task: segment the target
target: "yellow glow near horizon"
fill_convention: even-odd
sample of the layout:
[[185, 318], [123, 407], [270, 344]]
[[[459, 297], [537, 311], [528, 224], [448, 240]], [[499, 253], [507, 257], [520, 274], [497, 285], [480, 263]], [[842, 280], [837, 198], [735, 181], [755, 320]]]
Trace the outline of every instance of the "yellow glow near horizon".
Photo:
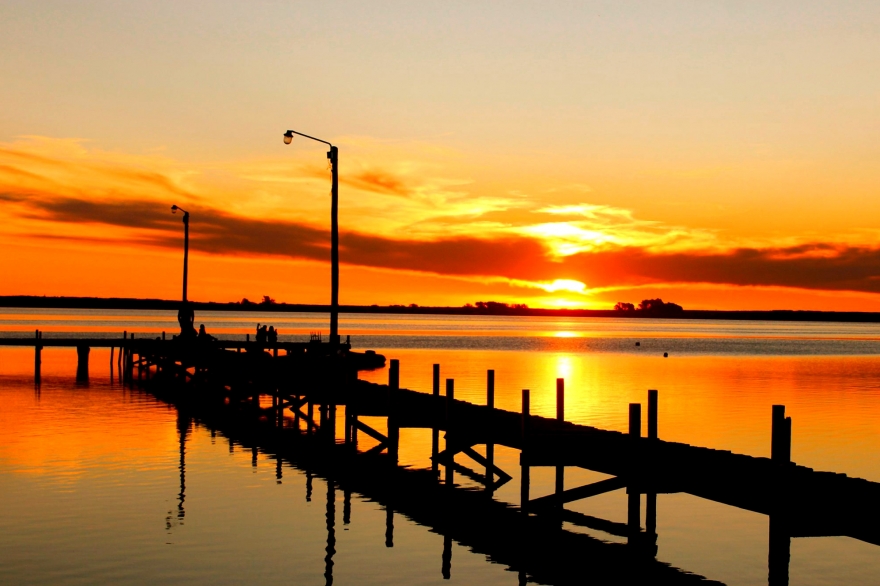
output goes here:
[[539, 287], [550, 293], [564, 291], [583, 294], [587, 294], [587, 287], [585, 283], [576, 280], [568, 279], [559, 279], [547, 284], [539, 284]]

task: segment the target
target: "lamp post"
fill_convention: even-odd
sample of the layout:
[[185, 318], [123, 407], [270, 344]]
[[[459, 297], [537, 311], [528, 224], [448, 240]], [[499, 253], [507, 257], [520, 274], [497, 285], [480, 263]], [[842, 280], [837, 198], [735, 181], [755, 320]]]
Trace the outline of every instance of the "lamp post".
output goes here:
[[178, 210], [183, 212], [184, 236], [184, 257], [183, 272], [182, 301], [181, 306], [178, 312], [178, 320], [181, 330], [181, 338], [187, 339], [191, 338], [195, 335], [194, 324], [194, 311], [189, 307], [187, 296], [188, 272], [189, 225], [189, 213], [176, 205], [171, 206], [172, 213], [176, 213]]
[[339, 283], [339, 259], [338, 250], [339, 246], [338, 221], [338, 148], [329, 142], [292, 130], [288, 130], [284, 135], [284, 144], [291, 144], [294, 134], [328, 145], [330, 149], [327, 154], [331, 167], [332, 186], [331, 191], [331, 299], [330, 322], [330, 344], [339, 345], [338, 322], [339, 305], [338, 301]]
[[188, 302], [187, 295], [188, 273], [188, 259], [189, 237], [189, 213], [176, 205], [171, 206], [172, 213], [176, 214], [178, 210], [183, 212], [184, 236], [184, 254], [183, 275], [182, 296], [182, 300], [184, 304]]

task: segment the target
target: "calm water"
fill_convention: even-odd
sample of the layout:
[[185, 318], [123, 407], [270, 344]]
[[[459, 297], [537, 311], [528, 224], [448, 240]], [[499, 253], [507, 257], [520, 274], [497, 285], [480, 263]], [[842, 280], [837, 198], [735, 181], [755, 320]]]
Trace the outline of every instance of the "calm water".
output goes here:
[[[386, 514], [381, 506], [352, 494], [350, 523], [342, 522], [343, 494], [319, 478], [308, 479], [303, 471], [284, 465], [279, 480], [275, 462], [196, 426], [187, 432], [182, 471], [177, 412], [145, 394], [125, 389], [110, 378], [108, 351], [92, 350], [90, 384], [74, 383], [75, 351], [49, 348], [43, 352], [43, 381], [38, 393], [33, 386], [33, 351], [0, 347], [0, 583], [285, 583], [325, 584], [329, 502], [336, 540], [332, 568], [335, 584], [440, 584], [444, 537], [396, 515], [393, 547], [385, 547]], [[440, 363], [442, 378], [455, 378], [458, 398], [484, 403], [486, 368], [496, 370], [496, 405], [518, 411], [521, 388], [531, 388], [534, 413], [553, 414], [556, 377], [566, 378], [568, 420], [624, 431], [628, 402], [645, 402], [647, 388], [660, 389], [660, 437], [756, 455], [770, 455], [770, 405], [783, 402], [793, 419], [793, 459], [800, 464], [880, 481], [880, 325], [640, 320], [581, 320], [381, 316], [342, 316], [341, 329], [359, 349], [372, 348], [401, 361], [401, 385], [429, 392], [432, 363]], [[683, 495], [658, 496], [658, 560], [728, 584], [766, 584], [767, 517]], [[147, 337], [175, 330], [172, 312], [129, 312], [4, 310], [0, 317], [0, 336], [31, 336], [38, 327], [49, 337], [82, 334], [115, 337], [125, 330]], [[880, 548], [847, 538], [813, 538], [792, 540], [791, 584], [876, 584], [880, 575]], [[326, 315], [200, 313], [196, 318], [217, 336], [241, 338], [259, 322], [279, 326], [283, 339], [299, 339], [326, 328]], [[453, 542], [451, 581], [466, 584], [516, 584], [518, 575]], [[568, 505], [574, 511], [625, 523], [627, 497], [619, 491]], [[401, 461], [414, 467], [429, 466], [430, 433], [402, 429]], [[497, 499], [518, 503], [518, 453], [499, 448], [496, 461], [516, 478], [497, 493]], [[532, 469], [533, 496], [551, 492], [552, 470]], [[567, 487], [603, 478], [595, 473], [568, 471]], [[601, 532], [566, 526], [608, 542], [622, 540]], [[385, 382], [387, 371], [361, 374], [362, 378]]]

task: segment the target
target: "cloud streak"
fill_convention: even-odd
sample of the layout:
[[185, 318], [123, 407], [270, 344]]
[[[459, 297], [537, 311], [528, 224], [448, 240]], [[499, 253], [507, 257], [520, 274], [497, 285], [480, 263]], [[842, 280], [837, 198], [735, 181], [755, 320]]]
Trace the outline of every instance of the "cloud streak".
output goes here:
[[[575, 279], [593, 289], [663, 283], [708, 283], [734, 285], [790, 287], [808, 289], [880, 292], [880, 249], [823, 243], [771, 248], [739, 248], [728, 251], [707, 253], [691, 252], [655, 253], [636, 247], [620, 247], [576, 253], [559, 259], [538, 239], [517, 235], [491, 237], [458, 236], [428, 240], [388, 237], [349, 231], [341, 233], [341, 258], [343, 263], [368, 267], [429, 272], [443, 275], [478, 276], [535, 282]], [[256, 219], [219, 212], [209, 208], [193, 208], [191, 243], [194, 250], [223, 255], [265, 255], [326, 261], [329, 256], [329, 235], [325, 229], [294, 221]], [[180, 247], [179, 220], [151, 201], [99, 202], [62, 197], [20, 199], [32, 217], [59, 223], [111, 225], [141, 231], [135, 240], [148, 245], [173, 249]], [[15, 199], [15, 194], [6, 194], [6, 198]]]

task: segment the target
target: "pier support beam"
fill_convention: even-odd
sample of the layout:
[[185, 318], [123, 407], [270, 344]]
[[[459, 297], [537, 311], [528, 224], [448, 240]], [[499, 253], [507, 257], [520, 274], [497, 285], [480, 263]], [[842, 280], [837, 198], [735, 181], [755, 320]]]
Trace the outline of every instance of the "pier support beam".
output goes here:
[[[647, 547], [651, 556], [655, 557], [657, 553], [657, 535], [656, 526], [657, 496], [656, 492], [646, 492], [645, 520], [646, 538], [648, 540]], [[648, 439], [653, 440], [658, 440], [658, 413], [659, 399], [657, 390], [648, 390], [648, 425], [647, 427]]]
[[454, 396], [454, 379], [446, 379], [446, 429], [445, 448], [451, 455], [445, 467], [445, 485], [451, 489], [454, 485], [454, 454], [452, 444], [452, 440], [454, 424], [454, 412], [453, 408]]
[[[557, 378], [556, 385], [556, 417], [558, 422], [564, 423], [565, 419], [564, 412], [564, 403], [565, 397], [564, 382], [564, 378]], [[564, 490], [564, 477], [565, 465], [556, 465], [555, 489], [555, 493], [560, 496]], [[560, 502], [559, 509], [564, 508]]]
[[[42, 362], [41, 357], [42, 347], [37, 341], [35, 345], [34, 370], [35, 384], [40, 384], [41, 380], [41, 364]], [[35, 330], [35, 337], [38, 341], [42, 338], [42, 334], [39, 330]]]
[[791, 460], [791, 444], [792, 424], [791, 417], [785, 417], [785, 405], [773, 405], [772, 412], [771, 451], [771, 460], [775, 463], [785, 465], [790, 464]]
[[786, 504], [788, 495], [787, 469], [791, 463], [792, 417], [785, 417], [785, 405], [772, 405], [771, 447], [771, 461], [776, 465], [776, 469], [771, 489], [772, 509], [769, 516], [768, 561], [768, 586], [789, 586], [789, 572], [791, 537]]
[[432, 393], [435, 410], [434, 413], [434, 425], [432, 429], [432, 470], [434, 474], [439, 474], [439, 463], [437, 458], [439, 451], [439, 430], [436, 418], [440, 410], [440, 364], [433, 364]]
[[[486, 423], [486, 431], [490, 438], [493, 434], [494, 426], [493, 419], [494, 413], [495, 391], [495, 374], [494, 370], [487, 370], [487, 396], [488, 420]], [[486, 490], [491, 494], [494, 490], [495, 485], [494, 462], [494, 443], [488, 442], [486, 445], [486, 464], [485, 468]]]
[[396, 405], [399, 386], [399, 360], [391, 358], [389, 368], [388, 397], [388, 451], [392, 464], [398, 463], [399, 445], [399, 432], [398, 417], [396, 411]]
[[529, 433], [530, 405], [530, 391], [527, 389], [522, 389], [522, 420], [521, 424], [522, 446], [521, 454], [520, 458], [521, 462], [521, 510], [524, 515], [528, 516], [529, 500], [530, 468], [527, 459], [527, 452]]
[[[630, 484], [627, 486], [628, 504], [627, 524], [628, 528], [628, 544], [637, 544], [641, 528], [640, 511], [640, 492], [636, 486]], [[633, 442], [633, 454], [635, 454], [635, 440], [641, 437], [641, 404], [632, 402], [629, 406], [629, 435]]]
[[80, 383], [88, 382], [89, 378], [89, 361], [90, 347], [83, 345], [76, 346], [77, 356], [77, 362], [76, 381]]

